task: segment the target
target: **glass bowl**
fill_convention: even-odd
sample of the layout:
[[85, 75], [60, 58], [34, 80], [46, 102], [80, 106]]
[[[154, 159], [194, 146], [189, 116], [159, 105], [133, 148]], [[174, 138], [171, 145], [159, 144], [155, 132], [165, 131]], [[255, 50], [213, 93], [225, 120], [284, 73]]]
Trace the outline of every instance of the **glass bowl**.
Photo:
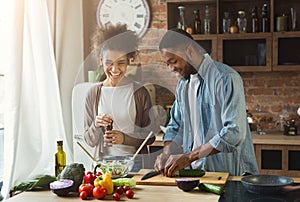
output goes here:
[[101, 160], [96, 162], [95, 164], [94, 172], [101, 172], [104, 176], [104, 174], [109, 173], [110, 174], [112, 179], [114, 179], [127, 176], [128, 172], [131, 171], [132, 168], [134, 164], [134, 161], [133, 161], [131, 156], [106, 156], [101, 159]]

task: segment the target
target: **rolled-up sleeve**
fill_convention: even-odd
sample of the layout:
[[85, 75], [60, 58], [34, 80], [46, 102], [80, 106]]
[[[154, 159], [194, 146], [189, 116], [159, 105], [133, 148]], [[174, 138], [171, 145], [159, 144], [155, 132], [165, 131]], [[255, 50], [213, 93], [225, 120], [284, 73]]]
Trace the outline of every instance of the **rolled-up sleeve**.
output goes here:
[[245, 103], [243, 83], [239, 75], [234, 73], [229, 73], [224, 76], [219, 81], [216, 86], [218, 98], [217, 99], [220, 104], [221, 117], [222, 127], [219, 133], [214, 136], [210, 141], [210, 144], [216, 149], [222, 152], [231, 152], [236, 151], [237, 147], [241, 145], [246, 137], [247, 117], [246, 119]]

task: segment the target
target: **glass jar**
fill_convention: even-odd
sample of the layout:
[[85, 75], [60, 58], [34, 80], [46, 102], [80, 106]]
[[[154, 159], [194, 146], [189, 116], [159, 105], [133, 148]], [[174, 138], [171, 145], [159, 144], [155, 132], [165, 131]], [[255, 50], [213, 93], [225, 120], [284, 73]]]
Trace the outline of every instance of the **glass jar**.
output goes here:
[[232, 25], [231, 20], [229, 16], [229, 12], [224, 12], [224, 16], [222, 21], [223, 29], [223, 33], [230, 33], [230, 29], [231, 25]]
[[210, 6], [206, 5], [205, 10], [204, 25], [204, 34], [210, 34], [211, 32], [211, 23], [210, 12], [209, 7]]
[[269, 32], [269, 26], [270, 26], [269, 22], [268, 9], [268, 5], [266, 4], [264, 4], [262, 8], [262, 12], [261, 27], [261, 32]]
[[179, 19], [177, 27], [179, 29], [186, 30], [185, 19], [184, 13], [185, 7], [183, 6], [178, 6], [179, 12]]
[[251, 32], [253, 33], [257, 33], [259, 31], [258, 28], [258, 17], [257, 12], [257, 8], [256, 6], [252, 9], [251, 20]]
[[243, 10], [239, 11], [238, 12], [237, 25], [240, 33], [246, 33], [247, 31], [247, 20], [246, 16], [245, 11], [241, 11]]
[[201, 23], [199, 15], [199, 10], [194, 10], [194, 33], [196, 34], [200, 34], [201, 32]]

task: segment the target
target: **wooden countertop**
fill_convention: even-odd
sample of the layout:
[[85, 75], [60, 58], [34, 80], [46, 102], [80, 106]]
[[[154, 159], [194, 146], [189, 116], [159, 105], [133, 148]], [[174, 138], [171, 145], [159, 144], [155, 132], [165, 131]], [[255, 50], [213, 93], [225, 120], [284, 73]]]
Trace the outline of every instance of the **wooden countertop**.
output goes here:
[[300, 135], [294, 136], [289, 136], [283, 135], [283, 132], [279, 131], [274, 131], [268, 132], [267, 130], [266, 134], [262, 135], [257, 135], [256, 132], [252, 132], [253, 145], [254, 144], [260, 144], [277, 145], [300, 145]]
[[[252, 132], [252, 136], [253, 144], [259, 144], [278, 145], [300, 145], [300, 135], [294, 136], [289, 136], [283, 135], [283, 132], [279, 131], [267, 131], [266, 134], [262, 135], [257, 135], [256, 132]], [[162, 137], [163, 137], [163, 133], [162, 132], [156, 135], [156, 139], [154, 143], [150, 146], [163, 146]]]
[[[202, 191], [200, 192], [197, 188], [193, 191], [189, 192], [184, 192], [178, 189], [177, 186], [160, 186], [138, 185], [134, 190], [135, 194], [133, 199], [128, 199], [123, 194], [120, 201], [137, 202], [137, 201], [150, 202], [163, 202], [167, 201], [186, 202], [217, 202], [219, 199], [219, 195]], [[66, 197], [59, 197], [50, 191], [36, 191], [32, 192], [25, 192], [15, 196], [5, 201], [10, 202], [49, 202], [47, 201], [56, 202], [84, 202], [78, 196]], [[114, 201], [111, 195], [105, 197], [104, 201]], [[90, 201], [100, 201], [96, 199], [87, 200]]]
[[[122, 196], [120, 201], [130, 201], [135, 202], [133, 201], [154, 202], [152, 201], [159, 202], [173, 201], [184, 202], [217, 202], [219, 199], [219, 195], [211, 193], [200, 191], [196, 189], [190, 192], [184, 192], [180, 190], [175, 186], [167, 186], [145, 185], [138, 185], [134, 190], [135, 194], [133, 199], [128, 199], [124, 196]], [[42, 202], [40, 201], [46, 202], [50, 201], [51, 202], [83, 202], [78, 196], [64, 197], [59, 197], [50, 191], [34, 191], [30, 192], [24, 192], [9, 199], [4, 200], [10, 202]], [[236, 181], [241, 179], [241, 176], [229, 176], [228, 180]], [[111, 195], [110, 196], [106, 196], [105, 201], [114, 201]], [[300, 183], [300, 178], [293, 178], [295, 183]], [[100, 200], [94, 199], [93, 199], [87, 201], [98, 201]]]

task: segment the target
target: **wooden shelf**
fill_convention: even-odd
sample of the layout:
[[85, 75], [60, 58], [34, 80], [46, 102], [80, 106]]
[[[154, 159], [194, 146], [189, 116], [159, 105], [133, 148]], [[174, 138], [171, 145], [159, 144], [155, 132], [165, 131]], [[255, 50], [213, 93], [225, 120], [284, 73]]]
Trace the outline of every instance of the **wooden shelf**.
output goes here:
[[[167, 24], [168, 28], [176, 27], [179, 17], [178, 5], [182, 5], [186, 7], [185, 12], [185, 17], [186, 25], [191, 27], [193, 23], [193, 10], [197, 8], [200, 12], [200, 19], [203, 26], [204, 13], [205, 5], [209, 5], [212, 23], [211, 28], [213, 33], [207, 35], [201, 34], [193, 35], [194, 39], [201, 45], [211, 54], [212, 58], [227, 64], [240, 72], [258, 72], [281, 71], [300, 71], [300, 59], [297, 54], [299, 52], [290, 50], [297, 50], [300, 46], [300, 22], [298, 19], [296, 27], [299, 31], [275, 32], [276, 17], [285, 13], [287, 16], [291, 7], [300, 10], [300, 1], [294, 0], [288, 0], [284, 1], [280, 0], [196, 0], [167, 0]], [[245, 10], [248, 22], [247, 30], [250, 30], [251, 22], [250, 23], [251, 11], [255, 5], [258, 9], [258, 16], [261, 17], [261, 9], [264, 3], [268, 4], [269, 14], [269, 28], [270, 32], [262, 33], [263, 32], [253, 33], [222, 34], [222, 20], [225, 11], [229, 12], [233, 22], [236, 21], [238, 10]], [[255, 60], [262, 61], [259, 56], [260, 52], [255, 47], [260, 43], [265, 44], [265, 54], [264, 59], [265, 63], [261, 64], [260, 62], [255, 63]], [[290, 45], [293, 47], [287, 50]], [[201, 33], [203, 33], [203, 27], [202, 27]]]

